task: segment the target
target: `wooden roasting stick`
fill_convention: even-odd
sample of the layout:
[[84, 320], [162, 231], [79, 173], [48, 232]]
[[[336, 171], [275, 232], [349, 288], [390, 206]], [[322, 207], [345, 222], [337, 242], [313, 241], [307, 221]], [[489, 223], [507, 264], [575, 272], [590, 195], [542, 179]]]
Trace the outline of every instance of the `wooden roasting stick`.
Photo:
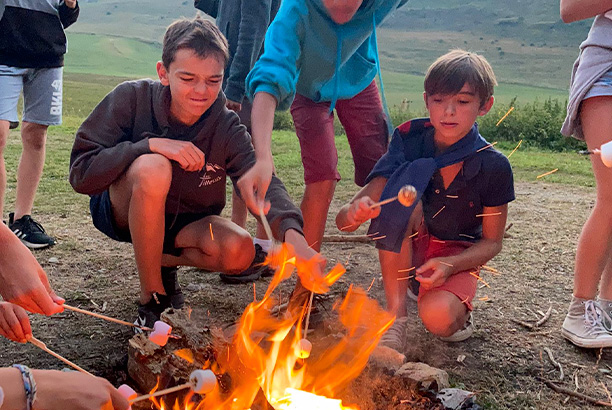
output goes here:
[[149, 399], [155, 397], [161, 396], [182, 390], [193, 387], [191, 383], [187, 383], [170, 388], [162, 390], [156, 391], [156, 392], [137, 397], [129, 402], [130, 404]]
[[403, 206], [407, 207], [411, 206], [414, 202], [417, 196], [417, 192], [413, 185], [404, 185], [398, 193], [398, 195], [373, 204], [368, 208], [372, 209], [387, 204], [396, 200], [398, 200]]
[[94, 375], [79, 366], [48, 348], [45, 343], [39, 340], [33, 336], [29, 336], [27, 339], [28, 342], [39, 348], [52, 356], [56, 358], [80, 372], [91, 375], [92, 377], [96, 377]]
[[136, 324], [125, 321], [89, 311], [75, 307], [65, 304], [61, 305], [67, 309], [76, 312], [88, 315], [105, 320], [119, 324], [128, 326], [138, 328], [144, 331], [153, 331], [154, 329], [148, 327], [136, 325]]

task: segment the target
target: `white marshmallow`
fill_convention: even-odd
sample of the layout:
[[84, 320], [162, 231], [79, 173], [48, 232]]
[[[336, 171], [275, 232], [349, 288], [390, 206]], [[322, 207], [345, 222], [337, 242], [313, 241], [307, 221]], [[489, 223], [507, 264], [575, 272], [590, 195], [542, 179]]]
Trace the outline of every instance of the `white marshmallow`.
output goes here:
[[172, 331], [172, 327], [166, 323], [161, 321], [156, 321], [154, 325], [154, 332], [156, 332], [160, 334], [165, 334], [169, 335]]
[[400, 190], [398, 194], [398, 200], [402, 205], [406, 207], [410, 207], [414, 202], [417, 196], [417, 192], [415, 188], [411, 185], [404, 185]]
[[196, 370], [191, 373], [189, 381], [191, 383], [193, 391], [198, 394], [206, 394], [212, 391], [215, 387], [217, 383], [217, 379], [215, 375], [211, 370], [207, 369], [208, 370]]
[[312, 350], [312, 344], [309, 340], [305, 339], [301, 339], [295, 347], [297, 356], [302, 359], [305, 359], [309, 357]]
[[601, 159], [605, 166], [609, 168], [612, 168], [612, 141], [611, 141], [601, 145], [600, 150]]

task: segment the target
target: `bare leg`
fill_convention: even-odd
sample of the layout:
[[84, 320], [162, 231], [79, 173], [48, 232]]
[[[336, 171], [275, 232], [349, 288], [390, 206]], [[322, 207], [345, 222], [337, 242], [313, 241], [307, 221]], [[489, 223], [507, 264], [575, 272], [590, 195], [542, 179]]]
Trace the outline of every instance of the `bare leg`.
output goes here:
[[22, 124], [21, 133], [23, 148], [17, 172], [17, 183], [15, 209], [15, 219], [18, 219], [25, 215], [31, 214], [38, 185], [42, 175], [45, 159], [45, 150], [47, 131], [48, 126], [34, 123], [24, 122]]
[[[232, 196], [232, 212], [231, 221], [240, 227], [244, 229], [246, 228], [246, 223], [248, 215], [248, 211], [246, 205], [243, 200], [239, 197], [235, 191], [233, 191]], [[256, 237], [262, 239], [268, 239], [263, 226], [259, 223], [257, 223]]]
[[333, 180], [327, 180], [306, 185], [304, 196], [301, 204], [301, 208], [304, 220], [304, 234], [307, 242], [315, 251], [320, 251], [321, 243], [324, 233], [330, 204], [333, 197], [337, 181]]
[[219, 216], [209, 216], [188, 225], [180, 231], [175, 240], [175, 247], [182, 249], [181, 255], [177, 257], [170, 255], [163, 255], [163, 265], [180, 265], [193, 266], [212, 271], [219, 271], [230, 274], [236, 274], [247, 268], [252, 262], [254, 255], [254, 249], [251, 236], [248, 232], [232, 222]]
[[431, 290], [422, 295], [419, 301], [419, 315], [428, 331], [440, 337], [447, 337], [452, 335], [463, 327], [468, 317], [469, 312], [466, 307], [456, 295], [444, 290]]
[[172, 177], [172, 168], [169, 160], [160, 154], [149, 154], [138, 157], [129, 168], [125, 175], [111, 186], [110, 195], [115, 223], [122, 229], [129, 229], [132, 239], [141, 288], [140, 303], [145, 304], [151, 299], [153, 293], [166, 294], [161, 279], [161, 264], [165, 224], [165, 203]]
[[397, 280], [414, 274], [414, 271], [408, 272], [399, 272], [411, 268], [412, 254], [412, 240], [406, 237], [402, 244], [400, 254], [383, 250], [379, 250], [379, 256], [388, 311], [398, 317], [403, 317], [407, 315], [407, 307], [406, 300], [409, 280]]
[[[606, 268], [610, 259], [612, 243], [612, 186], [610, 182], [612, 178], [612, 169], [605, 167], [599, 157], [594, 155], [591, 159], [593, 169], [597, 185], [597, 196], [594, 208], [583, 228], [578, 243], [576, 258], [573, 292], [576, 297], [586, 299], [594, 299], [603, 273], [604, 277], [602, 284], [610, 284], [612, 280], [612, 269]], [[612, 140], [612, 97], [596, 97], [582, 101], [581, 120], [585, 137], [589, 149], [598, 148], [601, 144]], [[603, 298], [612, 299], [612, 289], [601, 287]]]
[[3, 217], [3, 211], [4, 199], [6, 187], [6, 171], [4, 157], [4, 151], [8, 140], [10, 123], [8, 121], [0, 120], [0, 219], [4, 218]]

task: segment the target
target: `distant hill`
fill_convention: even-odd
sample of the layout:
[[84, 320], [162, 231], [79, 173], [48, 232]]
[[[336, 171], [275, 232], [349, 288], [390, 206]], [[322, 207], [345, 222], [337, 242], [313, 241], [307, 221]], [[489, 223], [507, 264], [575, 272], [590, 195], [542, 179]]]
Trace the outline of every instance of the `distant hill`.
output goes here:
[[[552, 94], [564, 93], [568, 83], [571, 66], [577, 55], [577, 47], [586, 36], [590, 21], [565, 24], [560, 20], [558, 0], [475, 0], [464, 2], [445, 0], [412, 0], [393, 14], [378, 33], [383, 72], [421, 76], [433, 60], [450, 49], [459, 47], [482, 53], [493, 65], [500, 83], [537, 86], [550, 89]], [[69, 29], [69, 53], [65, 70], [123, 76], [154, 75], [153, 64], [158, 57], [161, 39], [166, 26], [177, 17], [195, 15], [193, 1], [127, 0], [81, 0], [81, 15], [78, 22]], [[396, 75], [392, 81], [399, 81]]]

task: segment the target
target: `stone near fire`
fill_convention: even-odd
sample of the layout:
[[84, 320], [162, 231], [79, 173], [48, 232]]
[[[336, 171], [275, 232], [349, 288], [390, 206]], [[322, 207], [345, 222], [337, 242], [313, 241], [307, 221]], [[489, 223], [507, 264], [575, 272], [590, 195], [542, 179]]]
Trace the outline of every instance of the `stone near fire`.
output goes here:
[[372, 366], [388, 370], [392, 372], [397, 372], [406, 361], [406, 356], [402, 354], [395, 350], [385, 346], [378, 345], [371, 354], [369, 358], [369, 364]]
[[455, 388], [447, 388], [440, 390], [436, 396], [442, 403], [446, 408], [455, 409], [474, 409], [480, 407], [475, 407], [474, 399], [475, 393]]
[[417, 382], [426, 389], [434, 388], [433, 383], [436, 383], [437, 387], [436, 390], [438, 390], [451, 387], [450, 386], [448, 378], [448, 374], [446, 371], [432, 367], [424, 363], [416, 362], [410, 362], [403, 365], [395, 374], [397, 376], [407, 377]]

